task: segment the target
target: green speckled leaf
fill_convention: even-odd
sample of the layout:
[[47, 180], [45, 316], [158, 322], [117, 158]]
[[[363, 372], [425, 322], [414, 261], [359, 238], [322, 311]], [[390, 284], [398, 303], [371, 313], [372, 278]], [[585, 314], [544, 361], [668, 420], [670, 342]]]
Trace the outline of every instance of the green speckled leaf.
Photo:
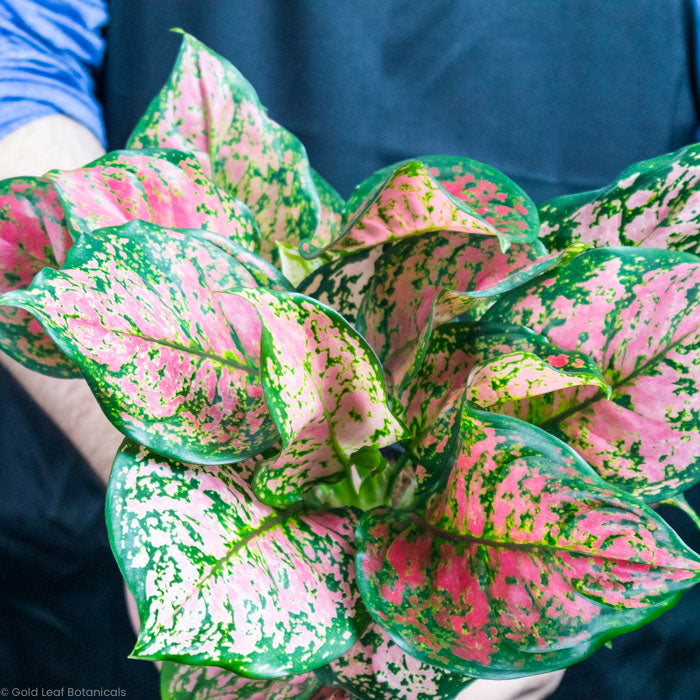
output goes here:
[[692, 144], [676, 152], [641, 162], [626, 168], [612, 184], [599, 190], [551, 199], [540, 207], [541, 229], [540, 234], [548, 248], [556, 250], [561, 249], [573, 242], [580, 241], [599, 247], [622, 245], [672, 249], [700, 254], [700, 144]]
[[549, 342], [546, 338], [522, 326], [480, 322], [476, 323], [449, 323], [436, 328], [433, 332], [420, 369], [400, 397], [404, 406], [407, 431], [412, 437], [412, 449], [417, 457], [416, 464], [406, 466], [416, 471], [417, 495], [429, 494], [452, 457], [454, 416], [464, 397], [479, 406], [500, 412], [511, 408], [508, 402], [538, 395], [541, 401], [557, 402], [557, 391], [578, 383], [606, 387], [600, 370], [588, 356], [576, 351], [565, 351]]
[[311, 171], [305, 149], [296, 137], [269, 118], [254, 89], [233, 65], [188, 34], [184, 34], [181, 49], [170, 77], [137, 125], [128, 142], [130, 148], [168, 147], [194, 152], [204, 170], [217, 184], [249, 207], [261, 232], [262, 254], [269, 258], [276, 256], [275, 240], [282, 240], [294, 245], [304, 236], [316, 235], [322, 240], [330, 240], [332, 228], [338, 224], [338, 195], [319, 175]]
[[[0, 293], [27, 288], [42, 267], [58, 268], [63, 262], [72, 240], [67, 230], [62, 206], [53, 185], [44, 178], [15, 178], [0, 182]], [[0, 307], [0, 349], [29, 369], [55, 377], [71, 377], [80, 376], [77, 366], [58, 348], [31, 314], [21, 308]]]
[[417, 658], [455, 672], [495, 679], [538, 674], [572, 665], [615, 636], [651, 620], [676, 602], [683, 591], [700, 581], [700, 556], [688, 549], [662, 519], [640, 501], [602, 481], [576, 453], [545, 432], [512, 418], [469, 409], [462, 412], [454, 463], [422, 516], [381, 507], [364, 515], [357, 531], [357, 578], [362, 597], [373, 617], [403, 648]]
[[[104, 229], [82, 236], [68, 253], [63, 270], [44, 269], [28, 289], [3, 295], [0, 302], [32, 311], [58, 345], [77, 363], [109, 419], [125, 434], [163, 454], [210, 463], [234, 461], [257, 453], [277, 440], [277, 432], [267, 409], [259, 376], [260, 325], [256, 315], [242, 301], [227, 297], [223, 306], [213, 293], [237, 286], [259, 286], [261, 269], [251, 272], [245, 264], [193, 231], [168, 229], [138, 221], [123, 226]], [[243, 261], [254, 255], [245, 249]]]
[[308, 700], [321, 685], [313, 673], [280, 679], [252, 679], [241, 677], [223, 668], [207, 666], [194, 666], [164, 662], [160, 672], [161, 700]]
[[[539, 227], [537, 210], [533, 202], [520, 187], [494, 168], [470, 159], [448, 156], [427, 156], [394, 164], [376, 172], [356, 188], [346, 205], [342, 223], [332, 246], [343, 252], [374, 245], [409, 235], [442, 229], [499, 235], [505, 247], [512, 241], [526, 241], [536, 238]], [[302, 245], [301, 254], [312, 256], [326, 244], [319, 240], [312, 240]]]
[[452, 700], [466, 687], [472, 683], [472, 679], [422, 662], [405, 653], [378, 624], [372, 623], [351, 649], [334, 661], [316, 671], [316, 675], [323, 683], [348, 690], [353, 698], [360, 700], [390, 700], [397, 698], [404, 700]]
[[511, 238], [509, 233], [503, 233], [487, 222], [462, 200], [449, 193], [421, 162], [413, 160], [400, 164], [389, 173], [385, 181], [361, 203], [357, 210], [351, 209], [352, 201], [346, 207], [340, 232], [333, 242], [324, 246], [319, 245], [320, 241], [302, 239], [299, 252], [306, 257], [314, 257], [328, 249], [347, 254], [355, 251], [431, 231], [447, 230], [495, 236], [506, 249]]
[[[432, 326], [452, 319], [480, 301], [482, 293], [488, 294], [511, 275], [530, 270], [545, 252], [541, 245], [514, 244], [503, 254], [496, 238], [462, 233], [442, 231], [411, 238], [391, 246], [374, 264], [374, 273], [365, 293], [357, 315], [356, 326], [375, 350], [385, 369], [390, 386], [400, 386], [406, 374], [420, 359], [420, 347], [430, 333]], [[446, 293], [453, 293], [452, 304], [443, 302]]]
[[298, 292], [316, 299], [338, 311], [345, 319], [354, 324], [364, 295], [371, 287], [377, 260], [392, 244], [367, 248], [324, 264], [309, 274], [298, 286]]
[[483, 317], [489, 321], [519, 323], [548, 336], [553, 343], [567, 350], [579, 350], [594, 359], [614, 393], [609, 400], [594, 387], [573, 388], [558, 392], [554, 404], [537, 400], [522, 403], [513, 410], [516, 416], [543, 427], [572, 445], [604, 478], [650, 501], [671, 497], [700, 480], [700, 453], [697, 448], [700, 432], [700, 297], [700, 260], [692, 255], [673, 251], [637, 248], [600, 248], [587, 251], [523, 287], [504, 295]]
[[141, 626], [133, 657], [220, 666], [249, 677], [272, 678], [303, 673], [325, 664], [348, 650], [368, 623], [354, 584], [353, 541], [357, 517], [351, 508], [312, 513], [296, 507], [282, 513], [257, 501], [248, 483], [254, 460], [228, 465], [190, 465], [163, 458], [128, 440], [122, 446], [112, 469], [107, 500], [107, 522], [113, 551], [138, 606]]
[[238, 293], [252, 305], [262, 321], [261, 377], [268, 406], [282, 438], [283, 450], [277, 458], [258, 467], [255, 478], [255, 493], [266, 503], [282, 506], [301, 499], [306, 491], [319, 481], [335, 481], [343, 476], [352, 463], [352, 455], [364, 447], [383, 447], [399, 441], [403, 430], [386, 405], [386, 394], [381, 368], [374, 353], [361, 336], [336, 312], [303, 295], [249, 289]]
[[466, 400], [477, 406], [497, 411], [503, 404], [539, 396], [574, 386], [596, 386], [607, 392], [608, 388], [600, 370], [590, 358], [582, 353], [561, 350], [540, 336], [523, 332], [521, 336], [509, 338], [511, 342], [505, 347], [491, 349], [489, 358], [481, 361], [471, 370], [466, 385]]
[[251, 250], [259, 250], [260, 235], [255, 222], [247, 207], [217, 187], [205, 174], [192, 154], [168, 149], [113, 151], [77, 170], [51, 171], [45, 175], [55, 186], [63, 205], [68, 226], [74, 238], [100, 228], [122, 224], [137, 219], [172, 228], [189, 228], [204, 229], [235, 241]]

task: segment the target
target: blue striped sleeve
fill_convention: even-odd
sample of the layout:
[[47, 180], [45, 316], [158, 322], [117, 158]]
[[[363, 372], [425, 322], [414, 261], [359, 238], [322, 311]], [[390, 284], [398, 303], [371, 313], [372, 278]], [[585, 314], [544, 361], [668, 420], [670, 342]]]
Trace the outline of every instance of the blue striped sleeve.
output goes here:
[[61, 113], [73, 118], [91, 130], [104, 146], [105, 141], [101, 109], [95, 97], [92, 73], [100, 64], [104, 49], [104, 42], [100, 30], [107, 20], [107, 9], [105, 0], [0, 0], [0, 139], [21, 125], [38, 117]]

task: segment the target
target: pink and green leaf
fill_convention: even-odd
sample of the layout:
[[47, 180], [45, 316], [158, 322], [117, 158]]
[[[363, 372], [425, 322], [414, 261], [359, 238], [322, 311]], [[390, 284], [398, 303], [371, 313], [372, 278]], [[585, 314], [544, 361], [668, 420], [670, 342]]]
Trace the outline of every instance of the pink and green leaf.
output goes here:
[[614, 394], [608, 399], [592, 386], [570, 388], [545, 397], [537, 397], [513, 407], [516, 416], [540, 426], [569, 443], [604, 478], [651, 502], [675, 495], [700, 480], [700, 456], [696, 447], [700, 433], [700, 295], [700, 261], [693, 255], [672, 251], [636, 248], [598, 249], [587, 251], [530, 283], [501, 297], [483, 318], [488, 321], [519, 323], [548, 336], [551, 342], [567, 350], [577, 350], [590, 356], [601, 369]]
[[405, 700], [452, 700], [465, 688], [474, 681], [470, 677], [448, 672], [438, 667], [424, 663], [404, 652], [378, 624], [372, 623], [353, 647], [340, 657], [315, 672], [317, 677], [326, 685], [347, 689], [352, 697], [361, 700], [391, 700], [396, 697]]
[[242, 677], [222, 668], [210, 666], [195, 666], [163, 662], [160, 674], [161, 696], [162, 700], [309, 700], [321, 685], [313, 673], [278, 679], [253, 679]]
[[517, 349], [481, 361], [470, 372], [466, 385], [466, 399], [475, 406], [496, 411], [504, 404], [542, 395], [577, 386], [596, 386], [608, 393], [608, 388], [599, 369], [591, 359], [581, 353], [557, 351], [557, 347], [548, 343], [544, 344], [527, 343], [527, 349]]
[[300, 249], [301, 255], [313, 257], [327, 250], [335, 250], [344, 254], [428, 232], [447, 229], [460, 232], [495, 236], [506, 249], [509, 243], [509, 237], [487, 222], [469, 206], [446, 191], [420, 161], [409, 161], [398, 166], [380, 187], [355, 212], [346, 207], [342, 228], [337, 239], [323, 248], [312, 241], [303, 240]]
[[164, 458], [130, 441], [123, 443], [112, 470], [107, 499], [107, 524], [113, 551], [139, 609], [140, 633], [132, 655], [137, 658], [216, 666], [253, 678], [273, 678], [304, 673], [328, 663], [351, 647], [368, 623], [354, 581], [354, 532], [358, 519], [353, 509], [309, 513], [298, 507], [280, 512], [257, 501], [248, 483], [254, 460], [228, 465], [191, 465]]
[[268, 411], [259, 377], [260, 324], [256, 315], [240, 300], [225, 297], [223, 305], [214, 293], [236, 286], [259, 286], [261, 270], [252, 271], [244, 264], [253, 254], [246, 250], [242, 262], [199, 235], [198, 231], [166, 229], [137, 220], [124, 226], [100, 230], [81, 237], [69, 252], [63, 270], [44, 269], [27, 290], [7, 293], [0, 302], [32, 311], [56, 343], [81, 369], [108, 418], [125, 434], [161, 453], [188, 460], [214, 463], [234, 461], [259, 453], [278, 438]]
[[485, 413], [466, 407], [461, 413], [453, 465], [421, 515], [381, 507], [363, 515], [357, 534], [357, 573], [359, 589], [373, 617], [401, 647], [420, 660], [457, 673], [496, 679], [531, 675], [566, 667], [590, 654], [613, 637], [653, 619], [676, 602], [684, 591], [700, 580], [700, 556], [689, 549], [654, 511], [632, 496], [602, 481], [574, 451], [542, 430], [506, 416]]
[[251, 304], [262, 323], [261, 377], [269, 410], [282, 437], [283, 449], [276, 459], [259, 466], [255, 478], [256, 495], [267, 503], [281, 507], [297, 501], [316, 483], [341, 480], [352, 463], [353, 455], [363, 448], [376, 448], [390, 445], [400, 439], [403, 429], [389, 410], [381, 367], [374, 353], [363, 338], [336, 312], [310, 298], [299, 294], [247, 289], [237, 293]]
[[[0, 294], [15, 290], [26, 289], [43, 267], [59, 268], [73, 242], [65, 225], [63, 209], [53, 185], [44, 178], [14, 178], [0, 183]], [[0, 307], [0, 349], [28, 368], [51, 376], [70, 377], [80, 376], [77, 366], [57, 347], [30, 313], [22, 309], [9, 307]]]
[[[533, 202], [521, 188], [494, 168], [470, 159], [447, 156], [428, 156], [395, 164], [378, 171], [358, 186], [346, 204], [342, 224], [331, 247], [343, 253], [387, 242], [399, 238], [441, 229], [499, 236], [505, 249], [512, 242], [536, 239], [539, 226], [537, 210]], [[321, 241], [302, 242], [301, 254], [312, 256], [322, 248]]]
[[417, 458], [414, 468], [420, 465], [416, 473], [418, 494], [428, 493], [451, 458], [454, 414], [464, 398], [476, 405], [504, 413], [503, 404], [508, 401], [516, 402], [540, 394], [557, 392], [569, 386], [579, 384], [598, 386], [607, 390], [601, 371], [589, 357], [577, 351], [565, 351], [525, 327], [483, 322], [475, 324], [451, 323], [435, 328], [420, 368], [399, 399], [406, 409], [405, 418], [407, 430], [412, 437], [412, 449]]
[[[514, 244], [504, 254], [495, 238], [463, 233], [441, 231], [412, 238], [393, 245], [374, 263], [373, 276], [366, 290], [358, 312], [357, 327], [377, 353], [385, 369], [390, 385], [399, 386], [413, 365], [419, 360], [421, 341], [425, 342], [433, 326], [452, 319], [481, 301], [481, 297], [467, 298], [464, 294], [487, 294], [515, 273], [532, 270], [545, 251], [540, 245]], [[453, 293], [457, 302], [443, 302], [444, 294]], [[517, 283], [523, 282], [518, 276]]]
[[79, 169], [64, 171], [50, 171], [46, 176], [55, 186], [64, 208], [68, 227], [74, 239], [80, 235], [104, 227], [115, 226], [139, 219], [165, 227], [204, 229], [233, 240], [251, 250], [257, 251], [260, 244], [260, 235], [249, 208], [217, 187], [205, 174], [193, 154], [167, 149], [113, 151]]
[[377, 261], [391, 244], [363, 249], [357, 252], [326, 263], [309, 274], [298, 286], [299, 292], [312, 297], [333, 308], [351, 323], [355, 323], [359, 309], [365, 294], [371, 287]]
[[311, 170], [305, 149], [296, 137], [269, 118], [254, 89], [232, 64], [184, 32], [182, 45], [174, 67], [166, 83], [137, 125], [128, 142], [130, 148], [173, 148], [193, 152], [207, 175], [222, 188], [249, 207], [261, 232], [261, 252], [267, 259], [276, 255], [275, 240], [297, 244], [301, 237], [315, 235], [325, 241], [330, 240], [332, 230], [337, 224], [342, 201], [333, 189]]
[[574, 242], [580, 241], [598, 247], [622, 245], [672, 249], [700, 255], [700, 144], [692, 144], [676, 152], [638, 163], [625, 169], [612, 184], [599, 190], [551, 199], [540, 207], [541, 238], [550, 249], [559, 250]]

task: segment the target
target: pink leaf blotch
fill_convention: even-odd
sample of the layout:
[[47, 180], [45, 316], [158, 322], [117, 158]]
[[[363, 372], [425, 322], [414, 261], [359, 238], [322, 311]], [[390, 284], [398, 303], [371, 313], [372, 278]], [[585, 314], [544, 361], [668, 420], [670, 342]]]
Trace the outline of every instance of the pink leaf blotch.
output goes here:
[[[45, 267], [59, 268], [72, 242], [65, 223], [63, 208], [52, 184], [44, 178], [14, 178], [0, 183], [0, 293], [27, 288], [39, 271]], [[78, 368], [53, 342], [29, 312], [17, 307], [0, 307], [0, 349], [25, 366], [41, 373], [58, 377], [80, 376]]]
[[200, 231], [167, 229], [137, 220], [120, 227], [104, 229], [82, 236], [70, 251], [62, 270], [44, 269], [26, 291], [10, 292], [1, 301], [31, 311], [65, 353], [78, 364], [109, 419], [125, 434], [161, 453], [184, 459], [215, 463], [232, 461], [254, 455], [274, 442], [278, 437], [266, 406], [259, 378], [260, 322], [244, 303], [232, 325], [214, 293], [236, 286], [256, 287], [264, 281], [264, 267], [250, 269], [245, 265], [253, 254], [246, 249], [240, 260], [200, 235]]
[[465, 408], [461, 415], [453, 467], [448, 470], [421, 515], [381, 507], [364, 515], [357, 532], [357, 577], [362, 596], [374, 618], [409, 654], [427, 663], [472, 676], [497, 679], [537, 674], [571, 665], [618, 634], [645, 623], [675, 603], [682, 592], [700, 580], [700, 556], [688, 549], [659, 516], [639, 501], [602, 481], [571, 449], [543, 431], [515, 419]]
[[337, 313], [314, 300], [299, 294], [272, 292], [259, 289], [237, 293], [252, 305], [262, 321], [263, 329], [261, 363], [262, 381], [268, 405], [282, 438], [283, 450], [275, 460], [261, 466], [256, 474], [256, 492], [263, 501], [280, 506], [299, 500], [315, 482], [337, 479], [350, 465], [350, 456], [365, 446], [382, 447], [398, 441], [404, 431], [388, 407], [382, 371], [376, 356], [363, 338]]

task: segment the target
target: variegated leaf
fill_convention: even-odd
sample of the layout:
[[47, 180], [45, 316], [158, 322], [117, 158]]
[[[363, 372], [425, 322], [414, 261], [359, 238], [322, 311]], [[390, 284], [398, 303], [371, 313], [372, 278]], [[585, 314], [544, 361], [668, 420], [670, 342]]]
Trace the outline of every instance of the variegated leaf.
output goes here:
[[[45, 178], [14, 178], [0, 183], [0, 293], [27, 288], [42, 267], [60, 267], [72, 242], [65, 225], [63, 209], [53, 186]], [[0, 307], [0, 349], [28, 368], [51, 376], [62, 377], [80, 376], [77, 366], [62, 353], [31, 314], [20, 308]]]
[[510, 236], [499, 231], [480, 216], [471, 207], [447, 192], [420, 161], [408, 161], [396, 167], [383, 184], [356, 211], [346, 208], [340, 233], [332, 243], [322, 247], [311, 241], [302, 239], [299, 252], [306, 257], [314, 257], [327, 249], [336, 250], [344, 254], [423, 233], [445, 229], [497, 237], [504, 249], [509, 245]]
[[316, 675], [325, 684], [344, 688], [350, 692], [352, 698], [360, 700], [392, 700], [397, 697], [406, 700], [451, 700], [472, 682], [471, 678], [445, 671], [435, 666], [424, 663], [404, 652], [379, 625], [373, 622], [351, 649], [328, 665], [316, 670]]
[[[455, 317], [467, 309], [463, 304], [444, 312], [449, 307], [442, 302], [444, 292], [471, 293], [491, 290], [511, 274], [530, 269], [545, 251], [541, 246], [513, 245], [503, 254], [495, 238], [455, 232], [441, 231], [402, 241], [389, 248], [374, 264], [374, 273], [359, 310], [356, 325], [377, 353], [385, 369], [390, 385], [399, 386], [416, 359], [416, 354], [422, 338], [430, 334], [431, 327]], [[437, 316], [433, 307], [439, 301], [440, 305]]]
[[338, 311], [345, 319], [354, 324], [363, 298], [371, 286], [377, 260], [392, 244], [363, 249], [357, 252], [326, 263], [308, 275], [298, 286], [298, 292], [316, 299]]
[[55, 185], [64, 208], [68, 226], [74, 238], [100, 228], [119, 225], [137, 219], [172, 228], [187, 228], [204, 229], [233, 240], [251, 250], [258, 250], [260, 243], [260, 235], [255, 222], [247, 207], [219, 188], [207, 177], [192, 154], [168, 149], [113, 151], [77, 170], [51, 171], [45, 176]]
[[363, 515], [358, 531], [357, 577], [362, 597], [375, 620], [414, 657], [452, 671], [487, 678], [506, 678], [537, 674], [571, 665], [619, 634], [647, 622], [675, 603], [683, 591], [700, 581], [700, 556], [688, 549], [662, 519], [640, 501], [602, 481], [575, 452], [545, 432], [512, 418], [468, 409], [461, 414], [454, 466], [445, 473], [441, 487], [431, 500], [423, 516], [382, 507]]
[[124, 226], [100, 230], [81, 237], [69, 252], [63, 270], [46, 269], [37, 276], [28, 290], [7, 293], [0, 302], [32, 311], [64, 352], [78, 364], [109, 419], [125, 434], [163, 454], [210, 463], [233, 461], [258, 453], [278, 438], [267, 408], [259, 378], [260, 325], [257, 317], [241, 299], [225, 298], [225, 310], [213, 293], [236, 286], [257, 286], [260, 282], [260, 268], [253, 275], [246, 265], [192, 231], [166, 229], [137, 220]]
[[499, 404], [494, 410], [501, 412], [508, 408], [507, 400], [517, 400], [550, 392], [555, 398], [558, 391], [578, 384], [598, 386], [607, 389], [600, 370], [588, 356], [576, 351], [566, 351], [552, 344], [544, 337], [522, 326], [480, 322], [476, 323], [449, 323], [435, 329], [419, 371], [402, 394], [401, 401], [406, 408], [405, 417], [407, 431], [412, 437], [412, 449], [417, 458], [416, 465], [408, 465], [407, 469], [416, 471], [417, 495], [430, 493], [452, 456], [454, 419], [464, 397], [478, 406], [489, 407]]
[[590, 358], [582, 353], [560, 350], [536, 334], [529, 335], [525, 329], [510, 339], [506, 349], [490, 348], [489, 358], [481, 361], [471, 370], [466, 383], [466, 400], [479, 407], [496, 410], [505, 404], [558, 391], [566, 388], [578, 386], [597, 386], [609, 395], [607, 386], [600, 370]]
[[122, 445], [112, 470], [108, 493], [107, 518], [112, 549], [137, 603], [141, 625], [133, 655], [138, 658], [168, 660], [191, 664], [216, 665], [253, 678], [272, 678], [303, 673], [326, 664], [350, 648], [368, 623], [354, 584], [353, 545], [357, 516], [351, 508], [308, 513], [298, 507], [282, 512], [259, 503], [248, 484], [254, 460], [228, 465], [191, 465], [164, 458], [128, 440]]
[[276, 459], [259, 467], [255, 477], [255, 493], [265, 502], [279, 507], [302, 499], [305, 492], [319, 482], [338, 481], [353, 463], [353, 455], [365, 447], [383, 447], [399, 441], [403, 430], [386, 405], [386, 394], [381, 368], [375, 354], [365, 341], [338, 313], [301, 294], [271, 292], [259, 289], [237, 292], [252, 305], [262, 321], [261, 377], [268, 406], [282, 438], [283, 450]]
[[606, 479], [650, 501], [663, 499], [682, 491], [700, 479], [700, 456], [697, 447], [700, 431], [700, 297], [700, 260], [693, 255], [672, 251], [632, 248], [589, 250], [525, 286], [502, 297], [484, 316], [488, 321], [520, 323], [548, 336], [553, 343], [567, 350], [576, 349], [591, 356], [601, 369], [614, 394], [608, 400], [594, 387], [571, 388], [557, 393], [554, 403], [538, 399], [522, 402], [513, 409], [516, 416], [537, 424], [568, 442]]
[[250, 679], [235, 674], [225, 669], [209, 666], [194, 666], [164, 662], [160, 671], [161, 700], [308, 700], [321, 685], [313, 673], [279, 679]]
[[555, 250], [561, 249], [573, 242], [581, 241], [597, 247], [622, 245], [674, 249], [700, 255], [700, 144], [692, 144], [678, 151], [635, 164], [625, 169], [612, 184], [599, 190], [554, 199], [540, 206], [541, 230], [540, 234], [548, 247]]
[[[356, 188], [346, 205], [342, 227], [333, 246], [344, 252], [415, 233], [444, 229], [477, 233], [499, 233], [506, 248], [509, 241], [524, 241], [536, 238], [539, 226], [537, 210], [533, 202], [520, 187], [494, 168], [470, 159], [447, 156], [429, 156], [394, 164], [375, 173]], [[311, 254], [322, 246], [320, 242], [310, 241], [308, 247], [302, 246], [302, 254]], [[485, 230], [483, 223], [494, 228]], [[475, 213], [480, 219], [471, 218]]]
[[233, 65], [188, 34], [184, 33], [182, 45], [170, 77], [137, 125], [128, 142], [130, 148], [168, 147], [194, 152], [205, 172], [219, 185], [250, 208], [261, 231], [262, 253], [265, 257], [276, 256], [276, 239], [296, 245], [301, 237], [316, 234], [322, 241], [330, 240], [332, 228], [337, 225], [339, 196], [319, 175], [311, 171], [305, 149], [296, 137], [269, 118], [254, 89]]

